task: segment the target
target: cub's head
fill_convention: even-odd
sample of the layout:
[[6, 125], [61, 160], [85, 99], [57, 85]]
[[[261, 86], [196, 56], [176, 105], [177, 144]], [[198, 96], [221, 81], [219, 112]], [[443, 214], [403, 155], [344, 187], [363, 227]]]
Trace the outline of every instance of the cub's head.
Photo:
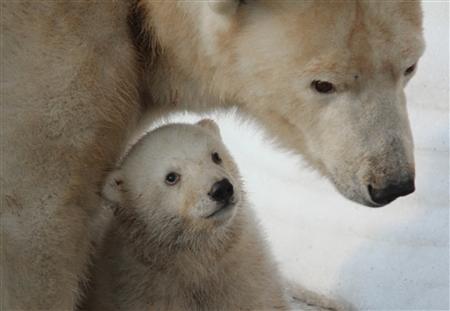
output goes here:
[[142, 0], [151, 15], [153, 32], [162, 49], [162, 53], [170, 59], [172, 68], [179, 67], [183, 75], [229, 103], [237, 104], [244, 111], [260, 120], [263, 125], [287, 147], [303, 155], [313, 166], [330, 179], [341, 193], [352, 200], [371, 206], [382, 206], [401, 196], [414, 192], [414, 167], [413, 144], [407, 112], [404, 88], [414, 74], [424, 47], [422, 32], [422, 13], [419, 1], [381, 1], [359, 0], [325, 1], [306, 0], [298, 1], [251, 1], [221, 0], [193, 2], [185, 1], [168, 1], [164, 3]]
[[121, 209], [148, 224], [148, 228], [157, 227], [161, 232], [161, 225], [167, 232], [196, 232], [212, 230], [225, 227], [232, 221], [242, 197], [240, 177], [236, 165], [222, 142], [218, 126], [211, 120], [205, 119], [194, 125], [182, 124], [173, 124], [164, 126], [149, 133], [133, 146], [122, 162], [119, 168], [111, 173], [107, 178], [103, 191], [103, 196]]

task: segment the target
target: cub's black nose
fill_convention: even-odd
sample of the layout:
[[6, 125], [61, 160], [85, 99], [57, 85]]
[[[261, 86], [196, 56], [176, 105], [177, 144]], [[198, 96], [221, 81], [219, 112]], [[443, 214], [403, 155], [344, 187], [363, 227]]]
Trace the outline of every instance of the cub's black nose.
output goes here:
[[415, 191], [414, 179], [411, 179], [405, 182], [390, 184], [384, 188], [380, 189], [373, 188], [370, 184], [368, 187], [369, 193], [373, 201], [378, 204], [383, 205], [387, 204], [391, 202], [397, 198], [401, 196], [405, 196]]
[[230, 200], [234, 193], [233, 185], [229, 182], [229, 180], [225, 178], [218, 182], [214, 183], [209, 193], [208, 194], [214, 201], [221, 202], [227, 202]]

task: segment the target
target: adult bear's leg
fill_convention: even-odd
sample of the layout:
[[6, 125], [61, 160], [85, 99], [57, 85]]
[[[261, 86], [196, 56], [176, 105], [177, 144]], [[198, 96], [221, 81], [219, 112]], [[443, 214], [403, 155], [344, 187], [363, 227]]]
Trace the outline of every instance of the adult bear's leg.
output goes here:
[[129, 6], [121, 0], [115, 3], [105, 1], [89, 2], [52, 2], [33, 1], [29, 3], [11, 1], [2, 3], [1, 25], [2, 29], [1, 66], [1, 188], [1, 310], [72, 310], [77, 296], [77, 287], [85, 272], [89, 254], [89, 243], [93, 233], [89, 225], [99, 206], [98, 190], [105, 171], [112, 166], [139, 111], [136, 89], [137, 79], [134, 50], [129, 38], [126, 20]]

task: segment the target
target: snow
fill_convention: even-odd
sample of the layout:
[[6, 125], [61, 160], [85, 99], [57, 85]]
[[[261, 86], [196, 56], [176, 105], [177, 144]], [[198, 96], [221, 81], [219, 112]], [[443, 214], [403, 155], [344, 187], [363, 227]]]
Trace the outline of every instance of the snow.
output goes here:
[[[425, 1], [424, 5], [425, 31], [427, 50], [419, 66], [419, 71], [407, 88], [410, 116], [416, 148], [416, 193], [400, 199], [381, 209], [372, 209], [350, 202], [337, 193], [331, 184], [309, 168], [302, 160], [274, 147], [254, 123], [240, 121], [232, 114], [214, 114], [213, 118], [218, 120], [224, 140], [238, 163], [245, 180], [248, 193], [284, 275], [311, 290], [329, 297], [345, 299], [359, 309], [384, 310], [449, 310], [449, 75], [449, 3], [445, 1]], [[198, 116], [175, 117], [175, 120], [198, 120]]]

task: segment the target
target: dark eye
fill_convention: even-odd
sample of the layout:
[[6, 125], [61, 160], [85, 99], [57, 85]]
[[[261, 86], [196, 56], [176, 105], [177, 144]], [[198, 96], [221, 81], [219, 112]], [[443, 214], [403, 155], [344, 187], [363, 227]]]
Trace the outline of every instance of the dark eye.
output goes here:
[[178, 183], [180, 179], [180, 175], [174, 172], [170, 172], [172, 173], [167, 174], [165, 180], [166, 184], [171, 185], [171, 186], [176, 184]]
[[217, 164], [221, 164], [222, 163], [222, 159], [221, 158], [217, 152], [213, 152], [215, 153], [212, 153], [211, 158], [212, 156], [212, 161]]
[[325, 94], [329, 94], [334, 92], [335, 90], [335, 88], [333, 84], [329, 82], [325, 81], [315, 80], [311, 83], [311, 85], [317, 92]]
[[404, 73], [405, 76], [409, 75], [415, 71], [416, 65], [417, 64], [415, 64], [411, 66], [406, 69]]

